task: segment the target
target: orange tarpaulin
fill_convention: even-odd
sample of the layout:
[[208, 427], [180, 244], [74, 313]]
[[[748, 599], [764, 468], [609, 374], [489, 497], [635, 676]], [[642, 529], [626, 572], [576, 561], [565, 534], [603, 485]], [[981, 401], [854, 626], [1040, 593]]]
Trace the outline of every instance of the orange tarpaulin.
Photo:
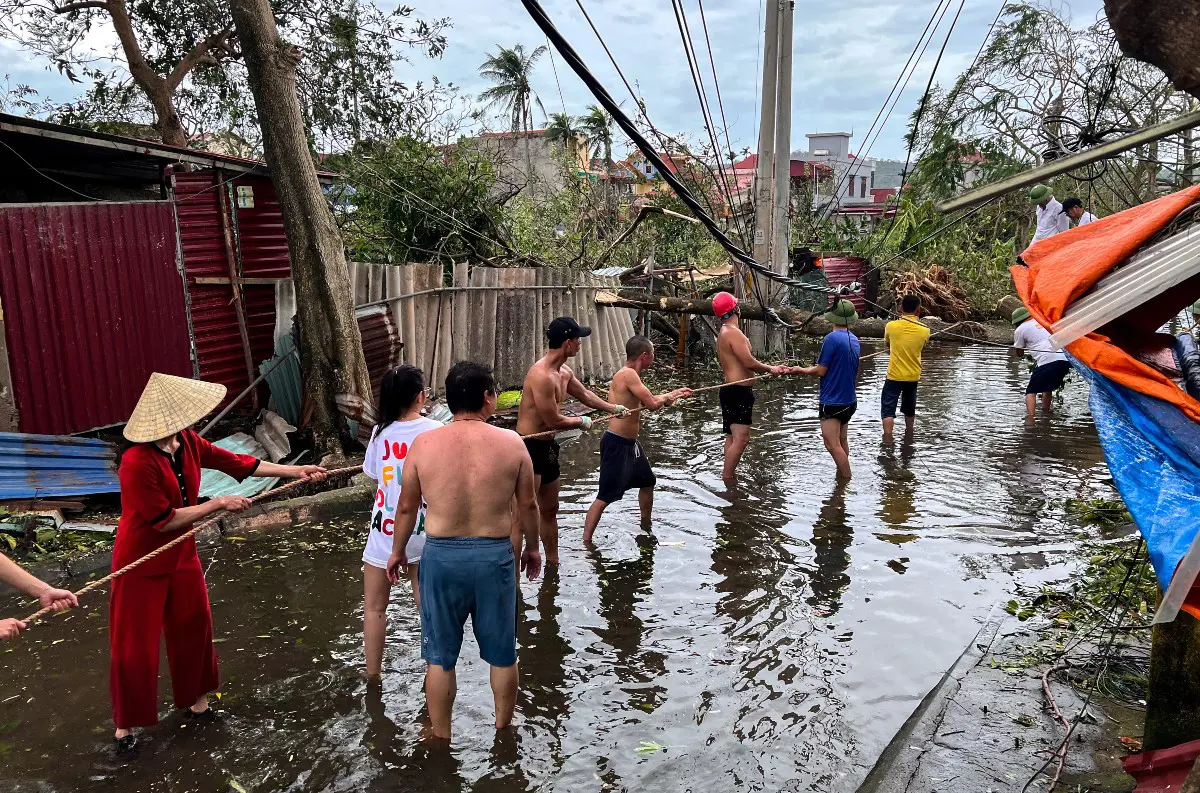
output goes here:
[[[1068, 307], [1082, 296], [1115, 267], [1133, 254], [1188, 206], [1200, 199], [1200, 184], [1176, 193], [1042, 240], [1021, 255], [1028, 267], [1014, 266], [1011, 271], [1018, 294], [1034, 318], [1047, 328], [1062, 318]], [[1093, 332], [1067, 346], [1067, 351], [1089, 368], [1129, 388], [1175, 405], [1194, 421], [1200, 422], [1200, 404], [1163, 374], [1136, 359], [1101, 334]]]

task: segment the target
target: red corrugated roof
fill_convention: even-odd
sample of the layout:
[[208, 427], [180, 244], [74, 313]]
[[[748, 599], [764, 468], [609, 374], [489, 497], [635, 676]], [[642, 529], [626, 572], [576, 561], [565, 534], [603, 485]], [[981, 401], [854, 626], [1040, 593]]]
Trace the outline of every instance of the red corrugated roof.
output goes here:
[[[814, 166], [819, 174], [832, 171], [831, 167], [823, 163], [796, 159], [791, 159], [789, 173], [792, 178], [810, 177]], [[757, 167], [757, 154], [751, 154], [741, 161], [734, 164], [734, 171], [754, 171]]]

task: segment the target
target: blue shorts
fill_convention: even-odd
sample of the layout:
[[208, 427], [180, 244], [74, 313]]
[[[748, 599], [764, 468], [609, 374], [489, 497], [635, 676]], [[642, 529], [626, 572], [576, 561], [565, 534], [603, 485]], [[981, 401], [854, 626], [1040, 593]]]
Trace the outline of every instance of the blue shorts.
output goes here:
[[895, 418], [898, 404], [903, 415], [908, 416], [914, 416], [916, 412], [916, 400], [918, 381], [901, 381], [886, 379], [882, 390], [881, 403], [881, 418]]
[[429, 665], [439, 665], [448, 672], [455, 667], [461, 648], [466, 620], [470, 616], [482, 659], [491, 666], [508, 667], [517, 663], [516, 639], [517, 587], [516, 565], [511, 540], [507, 537], [500, 538], [428, 536], [418, 572], [420, 602], [422, 657]]

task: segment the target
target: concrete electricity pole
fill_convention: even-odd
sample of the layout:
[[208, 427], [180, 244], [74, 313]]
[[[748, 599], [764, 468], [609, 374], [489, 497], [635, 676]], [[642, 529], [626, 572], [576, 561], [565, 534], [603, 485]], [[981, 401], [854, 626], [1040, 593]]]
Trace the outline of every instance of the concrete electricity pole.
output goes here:
[[[788, 209], [790, 202], [790, 137], [792, 54], [792, 0], [768, 0], [764, 40], [763, 86], [755, 181], [755, 228], [752, 252], [755, 260], [782, 274], [788, 272]], [[760, 288], [770, 305], [777, 307], [783, 303], [784, 289], [762, 278]], [[770, 334], [774, 339], [764, 339], [760, 333], [752, 333], [751, 337], [757, 347], [767, 340], [769, 349], [777, 347], [780, 341], [779, 334]], [[750, 278], [760, 277], [751, 273]]]

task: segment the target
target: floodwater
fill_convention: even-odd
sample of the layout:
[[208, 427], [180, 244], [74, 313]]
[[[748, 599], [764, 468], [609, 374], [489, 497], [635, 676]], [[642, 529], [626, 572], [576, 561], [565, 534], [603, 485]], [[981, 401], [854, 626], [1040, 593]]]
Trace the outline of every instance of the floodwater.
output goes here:
[[[420, 742], [423, 700], [418, 623], [406, 591], [393, 598], [383, 690], [370, 690], [360, 678], [361, 546], [366, 517], [331, 526], [303, 526], [206, 551], [223, 675], [223, 723], [196, 728], [170, 712], [165, 681], [161, 724], [143, 734], [142, 757], [125, 765], [111, 758], [104, 595], [92, 596], [85, 609], [38, 627], [0, 653], [0, 789], [24, 791], [404, 790], [443, 793], [458, 791], [853, 791], [895, 731], [973, 637], [981, 619], [1018, 584], [1056, 580], [1070, 573], [1082, 529], [1064, 514], [1065, 499], [1112, 494], [1080, 381], [1072, 376], [1051, 420], [1025, 425], [1022, 396], [1028, 368], [995, 347], [935, 347], [929, 351], [916, 439], [883, 447], [877, 405], [886, 357], [864, 361], [859, 410], [850, 430], [855, 479], [839, 487], [819, 439], [813, 380], [760, 387], [756, 429], [738, 489], [729, 492], [719, 478], [722, 442], [715, 394], [649, 419], [643, 441], [659, 475], [653, 542], [639, 531], [635, 497], [613, 504], [601, 524], [595, 556], [581, 550], [582, 519], [597, 483], [598, 438], [565, 447], [561, 567], [535, 583], [522, 582], [523, 612], [519, 633], [522, 688], [515, 731], [496, 736], [486, 672], [469, 637], [459, 667], [453, 751], [430, 749]], [[5, 600], [3, 614], [26, 613], [14, 600]]]

